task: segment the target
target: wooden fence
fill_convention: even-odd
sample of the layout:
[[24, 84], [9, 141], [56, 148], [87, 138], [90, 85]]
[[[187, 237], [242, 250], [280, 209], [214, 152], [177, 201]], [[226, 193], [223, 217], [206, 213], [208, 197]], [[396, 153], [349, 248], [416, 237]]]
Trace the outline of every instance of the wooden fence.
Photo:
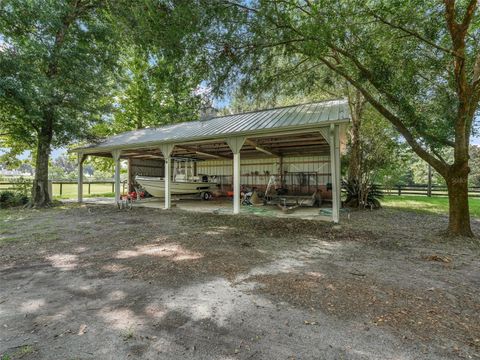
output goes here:
[[[387, 195], [395, 195], [440, 196], [448, 196], [447, 186], [432, 185], [430, 189], [427, 185], [398, 185], [393, 187], [381, 186], [379, 188]], [[110, 180], [103, 181], [85, 181], [83, 185], [85, 195], [97, 194], [114, 193], [114, 181]], [[53, 196], [73, 195], [77, 195], [77, 181], [73, 180], [70, 181], [66, 180], [59, 181], [51, 180]], [[324, 179], [318, 179], [316, 175], [312, 181], [310, 176], [306, 176], [297, 182], [294, 178], [285, 180], [288, 185], [301, 188], [306, 187], [317, 187], [322, 184]], [[19, 190], [27, 186], [31, 186], [31, 182], [10, 182], [0, 181], [0, 190]], [[480, 187], [469, 187], [469, 197], [480, 197]], [[258, 186], [253, 179], [242, 179], [246, 185], [253, 185]], [[222, 183], [229, 184], [229, 176], [225, 176]], [[301, 173], [304, 175], [312, 175], [308, 173]], [[266, 182], [264, 178], [262, 184]], [[241, 176], [248, 177], [246, 174]]]
[[[396, 185], [398, 186], [390, 187], [380, 186], [386, 195], [399, 195], [397, 196], [406, 195], [431, 196], [448, 196], [447, 186], [433, 185], [429, 188], [429, 185], [410, 185], [406, 186], [402, 185]], [[469, 187], [469, 197], [480, 197], [480, 187]]]
[[[84, 181], [84, 194], [100, 194], [114, 192], [114, 181], [110, 181]], [[77, 181], [73, 180], [69, 181], [65, 180], [60, 181], [55, 180], [51, 181], [53, 196], [73, 195], [77, 193]], [[23, 189], [26, 185], [31, 187], [32, 183], [30, 182], [8, 182], [0, 181], [0, 190], [11, 190], [13, 191]]]

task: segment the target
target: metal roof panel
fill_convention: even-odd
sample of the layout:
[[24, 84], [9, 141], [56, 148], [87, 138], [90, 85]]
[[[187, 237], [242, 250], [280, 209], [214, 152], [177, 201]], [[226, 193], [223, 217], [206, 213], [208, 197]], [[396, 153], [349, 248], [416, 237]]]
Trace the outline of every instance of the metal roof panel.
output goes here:
[[78, 151], [105, 150], [110, 149], [173, 142], [181, 142], [210, 139], [217, 139], [230, 136], [255, 134], [261, 132], [267, 132], [278, 129], [280, 131], [312, 125], [325, 126], [332, 122], [349, 122], [350, 114], [347, 100], [343, 99], [333, 100], [250, 112], [239, 114], [216, 117], [209, 120], [203, 120], [180, 123], [154, 128], [150, 128], [126, 132], [106, 138], [98, 143], [74, 150]]

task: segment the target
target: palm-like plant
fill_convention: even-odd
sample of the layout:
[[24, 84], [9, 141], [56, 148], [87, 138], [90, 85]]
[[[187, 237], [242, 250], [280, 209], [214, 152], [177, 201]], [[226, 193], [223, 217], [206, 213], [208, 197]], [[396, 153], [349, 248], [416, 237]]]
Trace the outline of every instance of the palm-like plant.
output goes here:
[[342, 188], [347, 192], [347, 197], [345, 201], [345, 205], [349, 207], [356, 208], [364, 208], [377, 209], [381, 207], [379, 199], [383, 198], [383, 192], [379, 186], [373, 183], [361, 183], [355, 180], [348, 180], [350, 181], [342, 180]]

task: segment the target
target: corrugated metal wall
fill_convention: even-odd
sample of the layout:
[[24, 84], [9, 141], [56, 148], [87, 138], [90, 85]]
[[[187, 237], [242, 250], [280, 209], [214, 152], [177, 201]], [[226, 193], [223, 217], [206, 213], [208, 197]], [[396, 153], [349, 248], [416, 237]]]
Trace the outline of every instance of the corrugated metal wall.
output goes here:
[[138, 159], [130, 158], [130, 166], [131, 172], [133, 177], [137, 175], [149, 176], [162, 177], [164, 176], [164, 161], [160, 159]]
[[[312, 193], [316, 188], [320, 188], [325, 191], [330, 188], [331, 180], [330, 161], [328, 156], [299, 156], [295, 157], [283, 157], [283, 177], [284, 185], [293, 193]], [[280, 159], [276, 157], [269, 158], [247, 159], [241, 160], [241, 184], [250, 187], [255, 187], [262, 190], [265, 189], [271, 176], [274, 175], [280, 183]], [[217, 176], [217, 182], [221, 185], [224, 190], [230, 190], [232, 181], [233, 165], [231, 160], [209, 160], [197, 163], [197, 173], [213, 176]]]
[[[321, 189], [325, 199], [330, 197], [331, 179], [330, 163], [329, 156], [299, 156], [295, 157], [283, 157], [283, 177], [280, 173], [280, 159], [276, 157], [252, 159], [245, 159], [241, 160], [241, 184], [250, 188], [255, 187], [264, 192], [271, 176], [274, 175], [277, 181], [277, 186], [281, 186], [280, 181], [283, 178], [283, 186], [287, 187], [292, 194], [310, 194], [317, 189]], [[197, 162], [197, 175], [203, 175], [216, 176], [215, 180], [220, 186], [221, 190], [226, 191], [231, 190], [233, 167], [232, 160], [209, 160]], [[164, 177], [164, 164], [163, 160], [152, 160], [130, 159], [131, 182], [136, 175]]]

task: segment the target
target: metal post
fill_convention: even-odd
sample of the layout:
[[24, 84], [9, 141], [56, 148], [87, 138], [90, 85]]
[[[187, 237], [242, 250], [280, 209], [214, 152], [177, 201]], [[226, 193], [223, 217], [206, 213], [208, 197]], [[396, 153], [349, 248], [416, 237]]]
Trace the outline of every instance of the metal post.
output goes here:
[[[84, 154], [80, 153], [78, 153], [78, 186], [77, 191], [78, 201], [79, 203], [83, 202], [83, 162], [85, 158]], [[62, 195], [62, 184], [60, 188], [60, 192]]]
[[335, 149], [336, 163], [335, 161], [336, 169], [336, 173], [335, 171], [336, 176], [337, 192], [336, 192], [338, 208], [338, 213], [337, 215], [339, 220], [340, 212], [340, 208], [342, 207], [341, 198], [341, 192], [342, 188], [341, 181], [341, 164], [340, 141], [340, 127], [339, 125], [335, 125], [334, 133], [335, 143]]
[[233, 203], [233, 213], [237, 215], [240, 211], [240, 153], [238, 152], [233, 154], [233, 190], [234, 194]]
[[280, 182], [282, 189], [284, 186], [284, 179], [283, 162], [283, 156], [280, 156], [279, 159], [279, 170]]
[[240, 181], [241, 181], [240, 174], [240, 151], [246, 139], [245, 137], [235, 137], [226, 139], [226, 141], [230, 148], [233, 154], [233, 190], [234, 194], [233, 203], [233, 214], [240, 214], [240, 186], [241, 188]]
[[164, 158], [164, 180], [165, 194], [164, 198], [165, 202], [164, 209], [171, 209], [171, 173], [170, 175], [171, 169], [171, 154], [174, 148], [174, 144], [163, 144], [159, 146]]
[[330, 162], [331, 172], [332, 194], [332, 220], [335, 224], [339, 222], [339, 192], [340, 194], [339, 183], [336, 181], [340, 178], [337, 174], [339, 167], [337, 163], [337, 156], [336, 151], [337, 145], [336, 147], [337, 132], [333, 123], [330, 127], [329, 141], [330, 145]]
[[131, 159], [129, 157], [127, 160], [128, 162], [127, 167], [128, 177], [127, 175], [128, 183], [128, 187], [127, 185], [128, 192], [131, 192], [135, 190], [133, 186], [133, 176]]
[[115, 169], [114, 178], [114, 186], [115, 198], [116, 202], [120, 201], [121, 194], [120, 181], [120, 151], [118, 150], [114, 150], [113, 152], [112, 150], [112, 155], [114, 162]]

